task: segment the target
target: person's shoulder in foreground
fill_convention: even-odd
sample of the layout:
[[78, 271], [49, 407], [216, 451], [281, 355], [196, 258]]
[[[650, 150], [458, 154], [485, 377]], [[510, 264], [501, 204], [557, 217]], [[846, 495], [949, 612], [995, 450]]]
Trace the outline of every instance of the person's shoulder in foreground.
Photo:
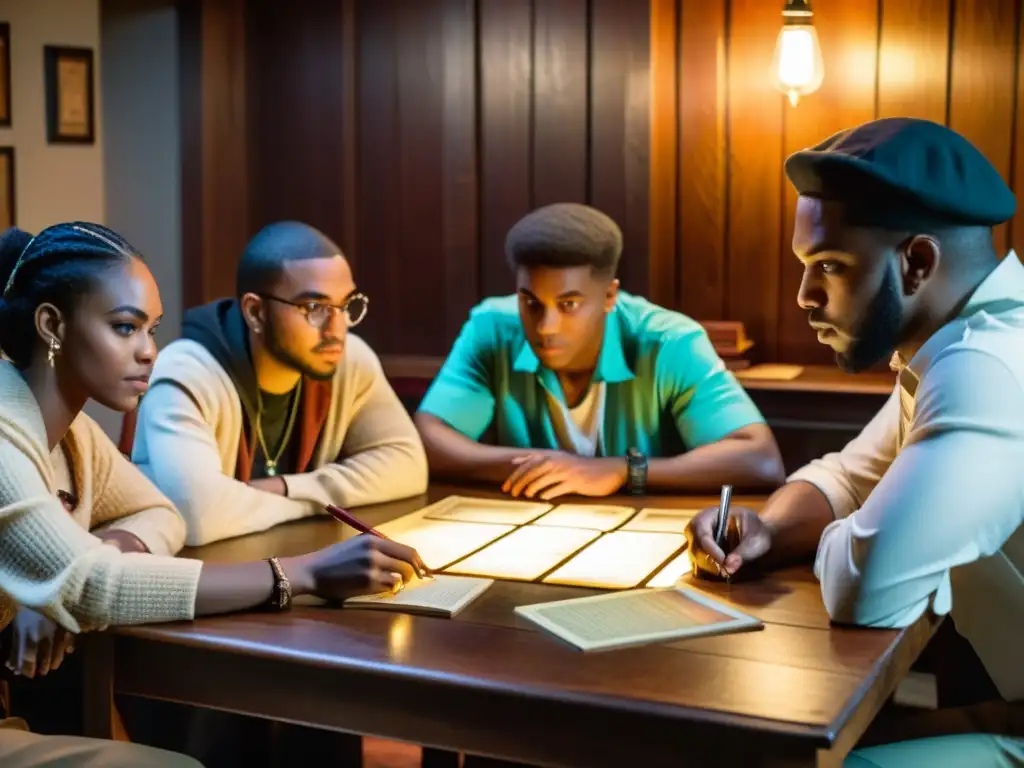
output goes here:
[[427, 483], [426, 458], [413, 422], [385, 377], [379, 360], [367, 343], [348, 331], [366, 317], [370, 301], [356, 286], [350, 266], [335, 243], [312, 227], [294, 221], [265, 226], [249, 243], [238, 266], [238, 299], [223, 299], [188, 312], [183, 322], [183, 338], [169, 345], [157, 362], [152, 389], [141, 405], [132, 457], [176, 504], [188, 522], [190, 544], [199, 544], [264, 529], [288, 520], [322, 513], [326, 504], [349, 506], [381, 502], [422, 493]]
[[[575, 476], [557, 489], [602, 495], [618, 490], [626, 481], [626, 454], [641, 455], [651, 488], [707, 489], [726, 481], [753, 487], [776, 487], [783, 473], [775, 441], [754, 404], [715, 352], [703, 328], [693, 320], [620, 290], [615, 276], [623, 245], [619, 227], [600, 211], [578, 204], [557, 204], [533, 211], [511, 229], [506, 241], [506, 257], [517, 281], [516, 295], [488, 299], [474, 308], [415, 416], [435, 474], [504, 482], [504, 489], [533, 495], [544, 489], [523, 474], [545, 472], [552, 483], [558, 476]], [[481, 446], [479, 442], [489, 430], [496, 445]]]
[[969, 640], [1003, 696], [1024, 696], [1024, 667], [1013, 661], [1024, 626], [1024, 531], [1024, 474], [1024, 270], [1015, 253], [996, 253], [991, 228], [1012, 218], [1017, 202], [999, 173], [972, 144], [948, 128], [923, 120], [901, 118], [876, 121], [841, 133], [789, 158], [785, 170], [799, 193], [793, 248], [806, 270], [798, 299], [822, 342], [832, 347], [842, 368], [856, 373], [892, 356], [899, 382], [887, 405], [852, 443], [792, 474], [789, 483], [769, 500], [759, 516], [737, 510], [744, 532], [727, 557], [705, 538], [710, 514], [699, 514], [688, 532], [698, 570], [734, 572], [745, 563], [766, 556], [763, 563], [816, 554], [815, 566], [826, 607], [835, 621], [878, 626], [907, 626], [927, 611], [952, 614], [958, 631]]

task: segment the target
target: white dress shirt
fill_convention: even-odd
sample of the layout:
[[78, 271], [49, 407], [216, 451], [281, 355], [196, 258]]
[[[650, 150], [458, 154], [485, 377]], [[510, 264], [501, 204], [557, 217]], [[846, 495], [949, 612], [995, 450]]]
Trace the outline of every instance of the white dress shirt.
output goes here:
[[899, 377], [895, 390], [881, 411], [845, 449], [808, 464], [788, 479], [812, 483], [828, 498], [836, 519], [823, 532], [814, 566], [829, 615], [838, 622], [881, 627], [905, 627], [929, 610], [941, 616], [951, 612], [958, 631], [969, 640], [1002, 695], [1009, 700], [1024, 699], [1024, 523], [1024, 267], [1012, 251], [973, 293], [960, 315], [933, 335], [907, 364], [894, 358]]

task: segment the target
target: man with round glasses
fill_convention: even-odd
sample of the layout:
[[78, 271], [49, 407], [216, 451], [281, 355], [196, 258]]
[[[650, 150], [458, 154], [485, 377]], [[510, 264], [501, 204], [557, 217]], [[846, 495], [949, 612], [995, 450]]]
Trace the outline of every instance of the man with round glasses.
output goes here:
[[186, 312], [181, 339], [168, 345], [159, 356], [147, 395], [140, 406], [132, 458], [182, 512], [188, 527], [188, 545], [198, 545], [265, 529], [289, 520], [322, 513], [327, 503], [348, 507], [406, 497], [425, 491], [428, 470], [422, 445], [410, 417], [385, 378], [378, 358], [364, 341], [348, 332], [366, 317], [370, 301], [356, 287], [350, 266], [338, 246], [321, 232], [300, 222], [280, 222], [266, 226], [247, 244], [237, 271], [237, 298], [222, 299]]

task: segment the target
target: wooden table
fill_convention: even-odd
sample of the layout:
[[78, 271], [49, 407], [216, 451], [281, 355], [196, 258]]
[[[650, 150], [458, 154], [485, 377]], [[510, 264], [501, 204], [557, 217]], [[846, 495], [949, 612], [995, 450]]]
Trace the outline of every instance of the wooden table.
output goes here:
[[[605, 653], [582, 654], [543, 635], [512, 612], [517, 605], [589, 594], [594, 590], [500, 581], [454, 620], [303, 605], [283, 614], [248, 613], [175, 624], [120, 629], [100, 636], [92, 650], [87, 688], [90, 735], [117, 736], [113, 692], [175, 701], [546, 766], [601, 767], [706, 765], [783, 766], [839, 766], [934, 632], [927, 619], [904, 631], [831, 628], [813, 575], [807, 567], [783, 571], [757, 582], [726, 584], [699, 582], [699, 587], [764, 620], [765, 630]], [[301, 553], [353, 535], [352, 531], [329, 519], [292, 523], [264, 533], [212, 545], [184, 554], [222, 562]], [[425, 497], [361, 510], [361, 516], [375, 525], [423, 506]], [[713, 498], [658, 497], [642, 501], [662, 506], [687, 507], [715, 503]], [[489, 494], [438, 485], [428, 493], [431, 501], [453, 493]]]

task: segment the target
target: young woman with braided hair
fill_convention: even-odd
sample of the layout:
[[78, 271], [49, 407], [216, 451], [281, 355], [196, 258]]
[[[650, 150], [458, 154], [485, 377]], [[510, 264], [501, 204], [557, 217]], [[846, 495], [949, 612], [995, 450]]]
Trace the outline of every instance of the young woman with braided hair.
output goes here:
[[[15, 228], [0, 236], [0, 382], [0, 629], [13, 622], [13, 643], [7, 666], [29, 676], [59, 667], [76, 634], [109, 626], [191, 619], [195, 616], [256, 608], [287, 609], [294, 594], [310, 594], [339, 599], [355, 594], [391, 589], [400, 578], [411, 578], [419, 561], [413, 549], [371, 536], [360, 536], [304, 556], [230, 565], [206, 565], [199, 561], [173, 557], [184, 543], [185, 525], [175, 510], [82, 410], [89, 399], [123, 413], [137, 407], [157, 354], [152, 335], [163, 312], [155, 280], [136, 250], [115, 232], [94, 223], [69, 223], [50, 226], [34, 237]], [[196, 765], [191, 759], [146, 747], [70, 737], [38, 736], [0, 721], [0, 763], [9, 768], [45, 764], [56, 751], [81, 757], [81, 763], [114, 766]]]

